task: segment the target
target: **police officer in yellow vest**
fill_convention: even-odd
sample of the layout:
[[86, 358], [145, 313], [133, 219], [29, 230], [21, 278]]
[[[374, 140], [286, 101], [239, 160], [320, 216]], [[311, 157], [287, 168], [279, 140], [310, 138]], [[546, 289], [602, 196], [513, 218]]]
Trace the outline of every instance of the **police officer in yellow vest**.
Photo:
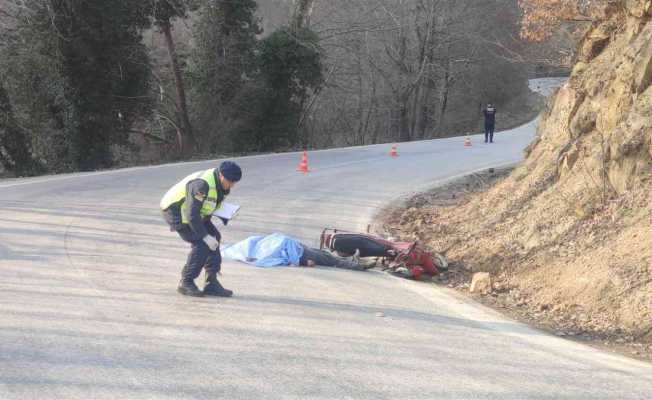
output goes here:
[[[223, 161], [217, 169], [211, 169], [194, 173], [188, 176], [169, 189], [162, 199], [160, 204], [163, 215], [171, 230], [176, 231], [183, 240], [191, 244], [191, 250], [181, 274], [181, 280], [177, 289], [180, 294], [199, 297], [206, 295], [229, 297], [234, 293], [230, 290], [224, 289], [217, 279], [217, 275], [221, 267], [221, 256], [219, 247], [221, 239], [221, 235], [211, 221], [212, 215], [233, 187], [242, 177], [241, 168], [235, 163], [231, 161]], [[205, 269], [206, 281], [203, 291], [199, 290], [194, 282], [201, 272], [201, 268]], [[227, 221], [223, 220], [225, 226]]]

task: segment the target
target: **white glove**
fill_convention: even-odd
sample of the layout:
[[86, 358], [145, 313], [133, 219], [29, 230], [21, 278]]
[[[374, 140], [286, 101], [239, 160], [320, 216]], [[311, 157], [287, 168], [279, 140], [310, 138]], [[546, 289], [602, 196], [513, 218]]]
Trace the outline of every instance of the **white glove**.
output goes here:
[[214, 237], [210, 235], [206, 235], [203, 239], [203, 240], [210, 249], [211, 251], [215, 251], [218, 249], [220, 242]]

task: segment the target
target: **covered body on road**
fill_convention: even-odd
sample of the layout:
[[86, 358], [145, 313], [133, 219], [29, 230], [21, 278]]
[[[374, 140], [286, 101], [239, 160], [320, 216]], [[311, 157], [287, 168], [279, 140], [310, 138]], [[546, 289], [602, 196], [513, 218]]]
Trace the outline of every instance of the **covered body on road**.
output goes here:
[[223, 250], [222, 254], [224, 258], [245, 262], [260, 267], [297, 266], [309, 266], [318, 265], [345, 269], [360, 270], [365, 269], [359, 263], [351, 259], [336, 256], [324, 250], [311, 248], [293, 237], [279, 233], [275, 233], [268, 235], [252, 236]]

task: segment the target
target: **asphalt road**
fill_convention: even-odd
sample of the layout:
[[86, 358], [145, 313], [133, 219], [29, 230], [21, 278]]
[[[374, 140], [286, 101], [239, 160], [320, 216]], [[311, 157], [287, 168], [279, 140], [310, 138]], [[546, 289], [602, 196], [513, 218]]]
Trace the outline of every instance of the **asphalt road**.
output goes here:
[[[445, 288], [399, 279], [377, 272], [292, 268], [261, 269], [233, 262], [224, 262], [222, 282], [237, 293], [229, 299], [183, 297], [174, 291], [188, 247], [164, 226], [156, 206], [165, 190], [188, 173], [217, 165], [219, 160], [0, 182], [0, 399], [508, 399], [649, 399], [652, 392], [652, 365], [603, 352], [534, 330], [508, 319]], [[400, 144], [398, 158], [388, 158], [389, 144], [309, 153], [310, 174], [296, 173], [299, 153], [239, 158], [245, 176], [229, 199], [244, 206], [240, 216], [222, 231], [225, 242], [234, 242], [252, 234], [284, 232], [314, 245], [324, 225], [362, 231], [380, 208], [399, 197], [471, 171], [518, 161], [534, 134], [535, 122], [497, 135], [494, 145], [485, 145], [479, 136], [473, 137], [473, 148], [464, 147], [462, 138]]]

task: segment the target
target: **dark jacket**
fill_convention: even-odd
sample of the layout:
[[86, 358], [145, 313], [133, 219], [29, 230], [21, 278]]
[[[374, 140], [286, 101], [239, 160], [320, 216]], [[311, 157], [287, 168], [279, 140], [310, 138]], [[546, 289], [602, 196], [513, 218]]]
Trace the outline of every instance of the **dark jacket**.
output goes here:
[[485, 120], [485, 125], [494, 125], [495, 123], [495, 116], [497, 111], [495, 107], [491, 106], [484, 109], [483, 112]]

